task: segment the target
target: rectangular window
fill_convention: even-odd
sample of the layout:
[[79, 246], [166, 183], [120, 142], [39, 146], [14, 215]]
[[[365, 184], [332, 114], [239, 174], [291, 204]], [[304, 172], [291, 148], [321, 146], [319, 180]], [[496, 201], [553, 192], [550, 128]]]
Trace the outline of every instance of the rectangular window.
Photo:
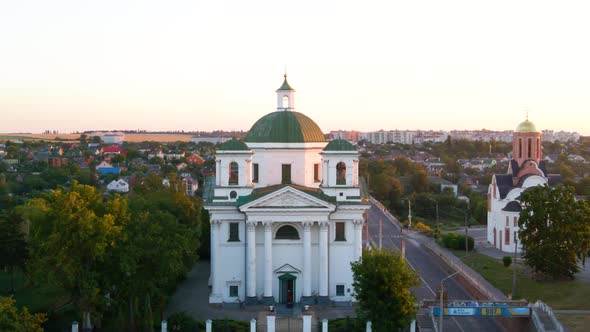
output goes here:
[[528, 158], [532, 158], [532, 138], [528, 138], [528, 153], [527, 151]]
[[238, 286], [236, 285], [230, 285], [229, 288], [229, 297], [238, 297]]
[[344, 296], [345, 294], [345, 285], [336, 285], [336, 296]]
[[253, 180], [251, 180], [255, 183], [258, 183], [259, 181], [259, 165], [258, 163], [254, 163], [253, 166]]
[[335, 225], [336, 228], [335, 233], [335, 241], [346, 241], [345, 236], [345, 223], [343, 222], [336, 222]]
[[282, 172], [281, 183], [284, 184], [291, 184], [291, 165], [289, 164], [282, 164]]
[[320, 182], [319, 171], [319, 164], [317, 163], [315, 164], [314, 165], [314, 182]]
[[510, 232], [509, 228], [506, 228], [505, 231], [505, 245], [509, 245], [510, 243]]
[[513, 225], [514, 227], [518, 227], [518, 218], [516, 217], [514, 217]]
[[509, 227], [509, 216], [506, 216], [506, 227]]
[[519, 142], [518, 154], [519, 158], [522, 158], [522, 138], [519, 138], [518, 142]]
[[229, 237], [228, 242], [236, 242], [240, 241], [239, 238], [239, 223], [235, 222], [231, 222], [230, 224], [229, 222]]

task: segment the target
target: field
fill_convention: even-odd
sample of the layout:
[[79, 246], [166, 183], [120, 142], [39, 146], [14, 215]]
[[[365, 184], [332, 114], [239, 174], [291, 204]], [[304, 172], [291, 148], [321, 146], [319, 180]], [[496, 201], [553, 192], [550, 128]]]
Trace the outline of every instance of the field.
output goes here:
[[[141, 142], [145, 141], [164, 142], [171, 142], [182, 141], [186, 142], [190, 141], [192, 135], [188, 134], [153, 134], [144, 133], [140, 134], [125, 134], [125, 142]], [[24, 134], [0, 133], [0, 140], [20, 139], [21, 140], [35, 140], [58, 141], [77, 141], [81, 134]]]

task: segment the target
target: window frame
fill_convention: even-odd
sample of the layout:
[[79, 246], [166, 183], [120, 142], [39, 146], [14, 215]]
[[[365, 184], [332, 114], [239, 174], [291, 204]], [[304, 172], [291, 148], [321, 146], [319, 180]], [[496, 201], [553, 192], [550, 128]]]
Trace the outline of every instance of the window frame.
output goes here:
[[[228, 238], [227, 242], [240, 242], [239, 226], [239, 222], [229, 222], [228, 225]], [[232, 232], [232, 226], [234, 226], [235, 227], [234, 232]], [[236, 236], [231, 236], [234, 235]]]
[[[238, 185], [239, 183], [239, 166], [237, 162], [233, 161], [229, 163], [228, 168], [228, 185], [232, 186], [234, 185]], [[235, 179], [234, 176], [234, 172], [233, 165], [235, 165]]]
[[347, 166], [345, 162], [341, 161], [337, 163], [336, 168], [336, 185], [346, 185], [347, 183], [346, 174], [347, 170]]
[[[346, 223], [344, 222], [335, 222], [335, 237], [334, 241], [339, 242], [346, 242]], [[341, 226], [341, 229], [339, 233], [339, 230], [339, 226]]]
[[[344, 284], [336, 284], [336, 296], [345, 296], [346, 292], [346, 285]], [[340, 295], [339, 293], [339, 289], [340, 287], [342, 291]]]
[[259, 164], [257, 163], [253, 163], [253, 175], [252, 182], [254, 183], [258, 183], [259, 181]]
[[[292, 169], [291, 164], [281, 164], [281, 184], [292, 184]], [[286, 170], [288, 170], [288, 179], [286, 176], [287, 174]]]
[[[235, 297], [235, 298], [239, 297], [239, 285], [229, 285], [229, 287], [228, 291], [229, 297]], [[236, 290], [235, 291], [235, 295], [232, 295], [232, 289]]]
[[314, 173], [314, 182], [317, 183], [321, 182], [320, 175], [319, 166], [321, 165], [318, 163], [314, 163], [313, 171]]
[[[301, 237], [299, 229], [295, 226], [290, 224], [283, 224], [278, 227], [274, 235], [274, 240], [282, 240], [293, 241], [297, 241], [301, 240]], [[288, 237], [290, 238], [284, 237], [278, 237], [279, 235], [279, 231], [284, 228], [288, 228], [289, 227], [295, 230], [297, 237]]]
[[510, 230], [509, 228], [505, 228], [504, 240], [504, 245], [510, 245]]

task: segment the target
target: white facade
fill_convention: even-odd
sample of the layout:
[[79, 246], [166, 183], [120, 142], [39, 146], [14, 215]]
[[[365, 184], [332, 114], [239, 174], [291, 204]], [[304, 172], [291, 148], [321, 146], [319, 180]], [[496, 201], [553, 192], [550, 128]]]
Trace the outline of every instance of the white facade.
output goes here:
[[504, 252], [511, 253], [515, 252], [515, 244], [518, 240], [516, 251], [521, 252], [521, 246], [518, 236], [519, 226], [518, 221], [521, 209], [520, 197], [523, 192], [529, 188], [561, 182], [561, 177], [556, 174], [546, 174], [543, 167], [542, 150], [540, 143], [542, 134], [536, 130], [535, 126], [528, 119], [521, 123], [513, 134], [513, 150], [507, 174], [494, 174], [488, 189], [488, 206], [487, 241], [496, 248]]
[[[325, 151], [327, 142], [249, 142], [235, 142], [225, 142], [216, 154], [216, 182], [213, 199], [205, 204], [211, 215], [211, 286], [210, 303], [243, 303], [250, 304], [297, 303], [308, 304], [353, 301], [351, 262], [361, 258], [363, 214], [370, 206], [361, 200], [358, 182], [358, 153], [354, 151]], [[277, 92], [279, 112], [291, 112], [294, 105], [294, 90], [284, 90], [285, 83]], [[289, 169], [290, 181], [285, 181], [284, 166]], [[346, 163], [346, 169], [334, 167], [339, 162]], [[289, 107], [283, 104], [288, 96]]]
[[[497, 175], [494, 175], [488, 190], [488, 212], [487, 241], [499, 250], [509, 253], [514, 253], [514, 248], [515, 240], [518, 240], [518, 233], [519, 227], [518, 225], [519, 211], [514, 211], [506, 210], [507, 206], [510, 202], [516, 202], [520, 195], [528, 188], [548, 184], [547, 178], [539, 175], [533, 175], [526, 178], [522, 185], [510, 189], [505, 196], [501, 192], [498, 186]], [[520, 241], [517, 248], [517, 252], [521, 251]]]
[[107, 186], [107, 190], [113, 192], [124, 193], [128, 193], [129, 191], [129, 184], [125, 181], [122, 179], [118, 179], [120, 180], [114, 180], [110, 182]]

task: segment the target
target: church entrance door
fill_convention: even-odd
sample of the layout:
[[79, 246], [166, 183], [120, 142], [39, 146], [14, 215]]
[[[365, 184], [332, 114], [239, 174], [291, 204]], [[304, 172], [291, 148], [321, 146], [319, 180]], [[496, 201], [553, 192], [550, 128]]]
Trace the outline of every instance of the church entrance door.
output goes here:
[[291, 308], [295, 302], [296, 284], [296, 277], [288, 273], [279, 276], [279, 302], [286, 305], [289, 308]]

